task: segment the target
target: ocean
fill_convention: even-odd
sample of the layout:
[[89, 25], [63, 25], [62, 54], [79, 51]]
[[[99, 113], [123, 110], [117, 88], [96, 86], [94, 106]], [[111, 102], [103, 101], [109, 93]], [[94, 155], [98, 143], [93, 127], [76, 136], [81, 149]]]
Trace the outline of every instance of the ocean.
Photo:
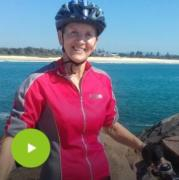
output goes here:
[[[93, 63], [94, 66], [101, 69], [105, 71], [110, 75], [112, 79], [114, 92], [116, 96], [119, 113], [119, 121], [126, 127], [135, 133], [139, 133], [146, 128], [150, 128], [154, 124], [167, 117], [179, 112], [179, 64], [175, 65], [176, 64], [113, 64]], [[24, 78], [30, 73], [47, 64], [43, 62], [0, 62], [0, 135], [2, 135], [5, 121], [12, 107], [13, 98], [16, 90]]]

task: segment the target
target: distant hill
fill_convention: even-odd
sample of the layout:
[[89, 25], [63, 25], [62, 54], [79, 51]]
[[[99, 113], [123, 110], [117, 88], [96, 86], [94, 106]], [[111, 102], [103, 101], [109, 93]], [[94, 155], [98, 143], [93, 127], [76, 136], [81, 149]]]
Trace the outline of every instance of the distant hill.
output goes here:
[[58, 56], [62, 54], [61, 50], [56, 49], [52, 49], [38, 48], [28, 47], [24, 47], [26, 48], [0, 48], [0, 55], [12, 55], [27, 56], [31, 56], [48, 57], [54, 57]]
[[[36, 48], [32, 47], [18, 48], [7, 48], [1, 47], [0, 50], [0, 55], [10, 55], [29, 56], [48, 57], [55, 57], [60, 56], [62, 55], [62, 51], [59, 49], [54, 49]], [[126, 53], [116, 52], [112, 52], [106, 51], [102, 49], [98, 49], [93, 52], [92, 56], [109, 57], [113, 56], [118, 57], [131, 57], [144, 58], [148, 58], [167, 59], [179, 59], [179, 55], [175, 55], [167, 53], [165, 54], [161, 54], [160, 52], [152, 53], [154, 52], [149, 52], [145, 53], [141, 51], [132, 52]]]

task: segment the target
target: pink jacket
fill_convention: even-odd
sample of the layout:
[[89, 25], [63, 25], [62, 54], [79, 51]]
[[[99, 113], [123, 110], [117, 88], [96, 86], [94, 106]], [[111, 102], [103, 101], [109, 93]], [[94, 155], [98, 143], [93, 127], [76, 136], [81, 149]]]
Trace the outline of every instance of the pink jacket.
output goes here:
[[118, 115], [116, 105], [116, 101], [114, 97], [110, 78], [106, 73], [93, 67], [87, 62], [86, 65], [85, 71], [80, 84], [80, 92], [71, 81], [66, 78], [63, 65], [63, 59], [48, 65], [36, 72], [30, 75], [21, 85], [17, 93], [11, 115], [6, 125], [6, 133], [12, 136], [14, 136], [21, 130], [25, 128], [37, 128], [44, 132], [48, 137], [51, 143], [51, 152], [47, 162], [43, 165], [41, 173], [41, 179], [56, 180], [107, 180], [107, 177], [110, 176], [109, 167], [103, 145], [100, 141], [99, 137], [99, 133], [102, 127], [110, 126], [118, 119]]

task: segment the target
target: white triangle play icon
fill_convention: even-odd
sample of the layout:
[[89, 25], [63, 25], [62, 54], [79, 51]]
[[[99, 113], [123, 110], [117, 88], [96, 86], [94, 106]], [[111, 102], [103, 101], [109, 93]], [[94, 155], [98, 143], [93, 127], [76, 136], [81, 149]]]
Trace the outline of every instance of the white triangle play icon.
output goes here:
[[28, 149], [28, 153], [29, 153], [33, 152], [36, 148], [34, 145], [30, 144], [28, 144], [27, 151]]

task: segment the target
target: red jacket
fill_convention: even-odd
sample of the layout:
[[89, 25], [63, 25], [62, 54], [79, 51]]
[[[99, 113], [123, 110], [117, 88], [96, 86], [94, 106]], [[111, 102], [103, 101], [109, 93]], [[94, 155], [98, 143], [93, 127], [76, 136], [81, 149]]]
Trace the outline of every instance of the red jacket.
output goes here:
[[21, 130], [25, 128], [37, 128], [43, 131], [48, 137], [51, 143], [51, 152], [47, 161], [43, 166], [41, 174], [41, 179], [56, 180], [106, 180], [106, 177], [110, 175], [109, 168], [103, 145], [100, 141], [99, 136], [99, 132], [103, 126], [111, 126], [113, 122], [117, 120], [118, 116], [115, 100], [112, 89], [111, 81], [108, 75], [102, 71], [94, 68], [87, 62], [86, 64], [85, 71], [80, 84], [80, 92], [71, 81], [67, 79], [64, 72], [63, 61], [59, 60], [48, 65], [36, 72], [30, 75], [21, 85], [17, 93], [11, 115], [6, 125], [6, 133], [13, 136]]

